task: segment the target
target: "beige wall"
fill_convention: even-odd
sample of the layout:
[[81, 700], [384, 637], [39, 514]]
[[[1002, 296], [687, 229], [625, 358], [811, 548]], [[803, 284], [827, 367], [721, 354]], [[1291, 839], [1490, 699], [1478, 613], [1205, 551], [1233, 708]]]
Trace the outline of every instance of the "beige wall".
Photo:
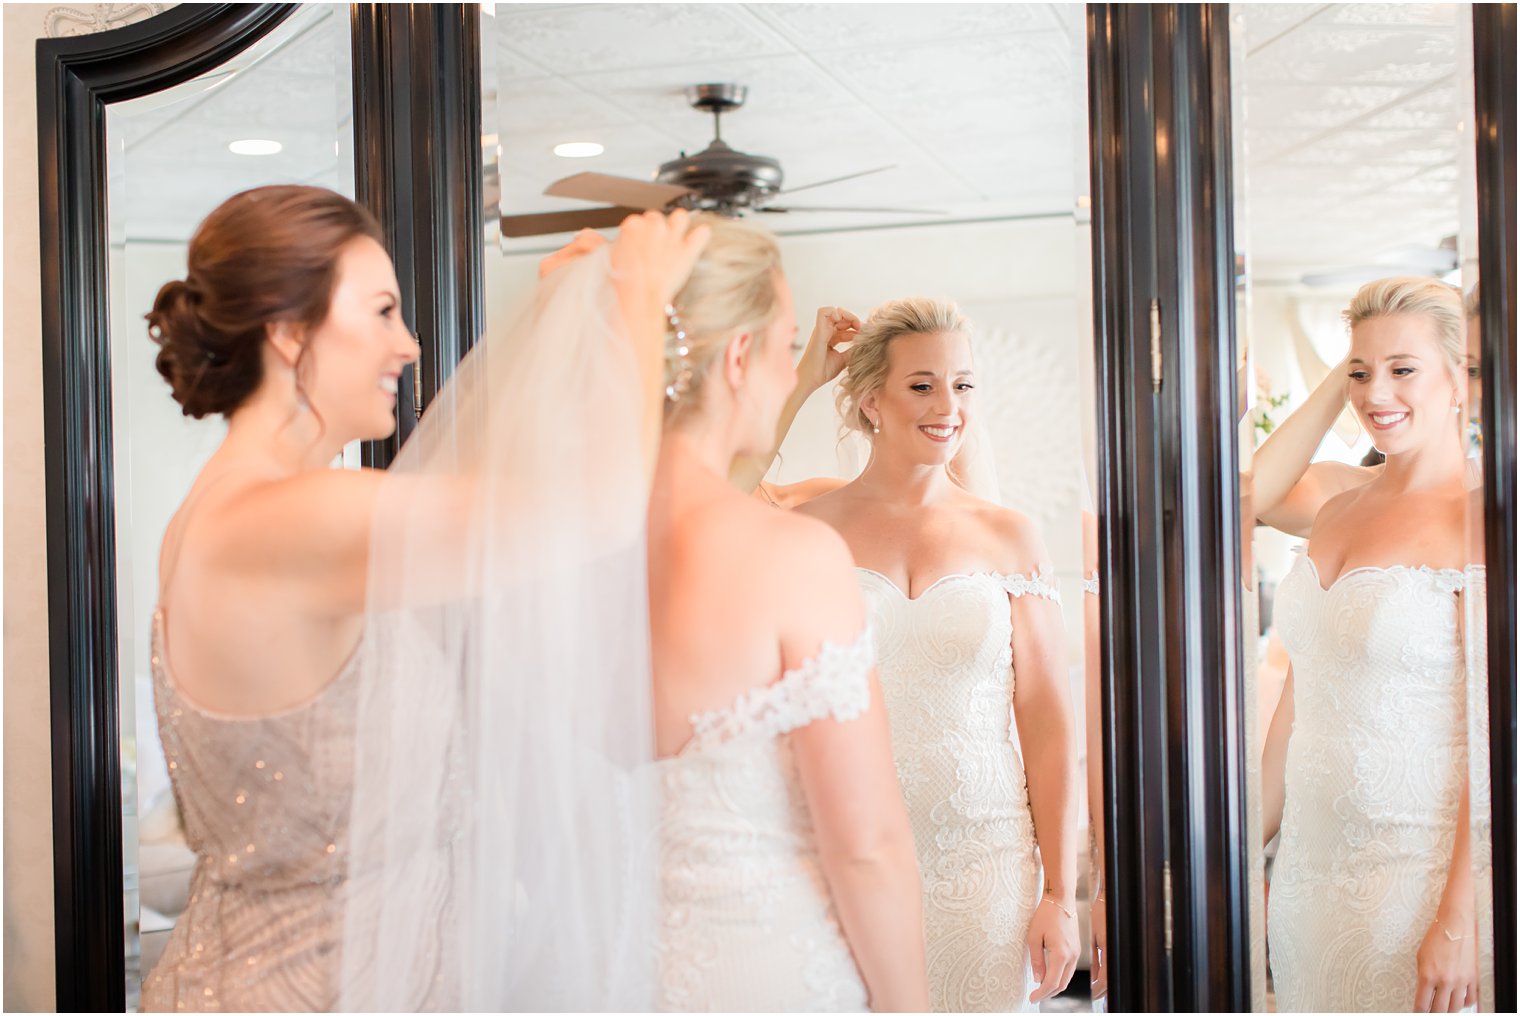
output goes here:
[[3, 333], [4, 415], [3, 557], [4, 563], [4, 817], [4, 1008], [8, 1011], [46, 1011], [55, 1008], [52, 894], [51, 786], [41, 349], [35, 41], [47, 35], [78, 35], [126, 24], [168, 5], [119, 4], [66, 8], [43, 5], [5, 4], [3, 14], [4, 78], [4, 324]]
[[4, 5], [4, 89], [4, 525], [4, 1008], [10, 1010], [44, 1011], [54, 1008], [50, 743], [41, 383], [41, 345], [35, 75], [35, 40], [42, 36], [47, 6]]

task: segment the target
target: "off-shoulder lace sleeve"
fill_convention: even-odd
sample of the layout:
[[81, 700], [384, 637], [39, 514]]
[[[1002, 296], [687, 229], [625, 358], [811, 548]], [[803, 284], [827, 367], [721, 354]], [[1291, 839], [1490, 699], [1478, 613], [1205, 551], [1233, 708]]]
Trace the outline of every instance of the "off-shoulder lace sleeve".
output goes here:
[[870, 701], [869, 674], [875, 660], [874, 644], [869, 627], [848, 645], [825, 642], [817, 654], [770, 685], [760, 686], [740, 696], [731, 708], [692, 715], [693, 737], [685, 752], [699, 751], [742, 737], [776, 737], [822, 718], [850, 721], [865, 713]]
[[1002, 587], [1015, 598], [1031, 595], [1048, 599], [1058, 603], [1061, 602], [1059, 590], [1047, 571], [1037, 571], [1032, 576], [1026, 576], [1017, 573], [1001, 574], [995, 576]]

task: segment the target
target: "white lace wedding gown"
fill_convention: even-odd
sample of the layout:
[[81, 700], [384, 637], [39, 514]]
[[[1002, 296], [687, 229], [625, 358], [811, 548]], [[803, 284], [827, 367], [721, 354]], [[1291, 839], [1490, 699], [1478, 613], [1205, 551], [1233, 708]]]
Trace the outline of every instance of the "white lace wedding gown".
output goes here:
[[658, 762], [662, 783], [661, 860], [662, 925], [659, 1008], [663, 1011], [864, 1011], [867, 994], [839, 924], [819, 858], [813, 824], [801, 788], [788, 733], [819, 719], [854, 720], [869, 708], [872, 647], [869, 630], [847, 647], [826, 644], [817, 656], [772, 684], [745, 693], [731, 708], [691, 717], [694, 736], [678, 755]]
[[1465, 679], [1458, 625], [1463, 572], [1419, 567], [1355, 568], [1324, 589], [1313, 562], [1302, 553], [1278, 587], [1276, 621], [1293, 666], [1294, 722], [1286, 758], [1284, 814], [1269, 894], [1268, 927], [1271, 965], [1279, 1011], [1409, 1011], [1415, 1002], [1417, 950], [1435, 914], [1448, 872], [1466, 769]]
[[944, 577], [912, 600], [880, 573], [857, 568], [876, 639], [879, 676], [891, 723], [894, 758], [915, 834], [923, 886], [930, 999], [934, 1011], [1028, 1011], [1032, 985], [1026, 942], [1029, 926], [1041, 894], [1041, 875], [1023, 765], [1012, 717], [1013, 670], [1010, 597], [1033, 595], [1059, 600], [1055, 587], [1040, 575], [957, 574]]

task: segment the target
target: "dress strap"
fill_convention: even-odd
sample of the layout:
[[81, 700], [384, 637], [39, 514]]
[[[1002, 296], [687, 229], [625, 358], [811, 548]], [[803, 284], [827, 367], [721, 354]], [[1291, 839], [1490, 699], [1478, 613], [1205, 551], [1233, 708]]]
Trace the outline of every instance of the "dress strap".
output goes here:
[[826, 717], [845, 722], [863, 715], [870, 703], [869, 675], [875, 660], [874, 642], [869, 626], [849, 644], [823, 643], [819, 652], [796, 668], [785, 672], [777, 682], [742, 693], [731, 708], [691, 715], [693, 736], [681, 755], [703, 750], [744, 736], [776, 737]]
[[1015, 598], [1031, 595], [1047, 599], [1057, 603], [1061, 602], [1060, 592], [1049, 572], [1037, 570], [1028, 577], [1018, 573], [998, 574], [994, 576], [1005, 591]]

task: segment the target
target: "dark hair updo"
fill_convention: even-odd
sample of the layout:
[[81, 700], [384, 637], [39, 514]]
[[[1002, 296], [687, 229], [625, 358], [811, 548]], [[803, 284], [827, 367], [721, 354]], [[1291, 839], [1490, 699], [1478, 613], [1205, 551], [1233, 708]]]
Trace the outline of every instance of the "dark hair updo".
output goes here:
[[187, 416], [201, 418], [214, 413], [229, 415], [245, 402], [263, 379], [262, 349], [269, 325], [282, 322], [313, 329], [326, 319], [336, 283], [338, 255], [352, 241], [363, 236], [384, 243], [380, 225], [366, 209], [329, 189], [283, 184], [252, 189], [228, 198], [201, 223], [189, 243], [186, 279], [169, 281], [160, 289], [147, 319], [151, 338], [160, 346], [155, 363]]

